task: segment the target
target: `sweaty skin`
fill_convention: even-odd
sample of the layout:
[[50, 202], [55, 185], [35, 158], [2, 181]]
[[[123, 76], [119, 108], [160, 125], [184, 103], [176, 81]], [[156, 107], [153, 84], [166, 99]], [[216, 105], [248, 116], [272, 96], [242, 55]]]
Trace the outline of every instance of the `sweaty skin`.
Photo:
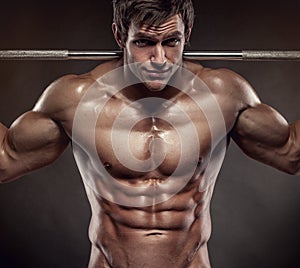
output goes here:
[[[81, 172], [92, 211], [89, 235], [92, 245], [89, 268], [116, 267], [181, 268], [185, 267], [206, 268], [210, 267], [207, 245], [211, 232], [211, 224], [209, 208], [216, 177], [204, 176], [211, 151], [211, 131], [205, 114], [183, 90], [166, 85], [167, 76], [157, 76], [165, 62], [180, 65], [189, 70], [206, 84], [217, 101], [222, 113], [226, 129], [220, 140], [232, 137], [249, 156], [283, 171], [293, 174], [299, 173], [300, 163], [300, 121], [290, 125], [272, 108], [260, 102], [250, 85], [240, 76], [226, 69], [211, 70], [193, 62], [182, 61], [181, 56], [185, 40], [183, 33], [184, 27], [179, 17], [175, 16], [159, 27], [138, 29], [131, 27], [125, 47], [124, 59], [104, 63], [88, 73], [81, 75], [67, 75], [54, 82], [43, 94], [33, 110], [20, 117], [9, 129], [1, 125], [0, 177], [2, 182], [9, 181], [55, 161], [70, 142], [78, 148], [74, 152]], [[83, 128], [80, 138], [72, 140], [74, 118], [77, 107], [84, 95], [97, 80], [108, 72], [125, 64], [150, 61], [151, 71], [142, 68], [137, 75], [148, 78], [150, 82], [127, 87], [114, 95], [104, 88], [102, 94], [108, 100], [98, 118], [95, 130], [95, 143], [98, 156], [109, 174], [119, 183], [118, 195], [110, 195], [114, 189], [102, 179], [87, 149], [87, 134]], [[157, 97], [174, 102], [191, 118], [190, 122], [180, 121], [181, 115], [171, 106], [165, 107], [157, 106], [158, 114], [176, 118], [178, 128], [185, 128], [192, 123], [195, 127], [199, 141], [188, 138], [186, 144], [190, 148], [199, 151], [199, 157], [195, 164], [195, 159], [185, 158], [177, 176], [171, 177], [181, 157], [180, 138], [172, 125], [158, 117], [144, 118], [132, 128], [129, 137], [129, 149], [121, 146], [118, 153], [124, 155], [132, 153], [136, 159], [145, 160], [149, 159], [155, 164], [161, 149], [165, 151], [165, 157], [159, 165], [145, 172], [132, 170], [121, 164], [114, 152], [111, 137], [113, 123], [124, 108], [129, 107], [128, 116], [134, 119], [138, 114], [147, 113], [147, 107], [133, 108], [129, 106], [132, 102], [151, 97]], [[186, 175], [190, 178], [182, 189], [162, 202], [156, 202], [167, 193], [171, 193], [181, 177]], [[205, 102], [207, 97], [195, 84], [192, 93]], [[143, 186], [146, 192], [140, 195], [135, 193], [139, 186]], [[140, 206], [145, 200], [152, 201], [152, 205]], [[122, 202], [140, 204], [136, 206], [124, 206]], [[88, 105], [84, 111], [88, 114], [94, 107]], [[114, 130], [120, 136], [123, 132], [121, 127]], [[190, 174], [189, 167], [196, 165], [196, 169]], [[118, 31], [114, 28], [115, 35], [118, 42]]]

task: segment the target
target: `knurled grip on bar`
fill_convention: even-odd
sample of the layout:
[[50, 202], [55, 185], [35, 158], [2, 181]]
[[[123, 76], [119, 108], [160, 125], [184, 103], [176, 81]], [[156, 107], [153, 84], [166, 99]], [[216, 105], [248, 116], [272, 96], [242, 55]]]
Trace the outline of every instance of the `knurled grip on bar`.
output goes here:
[[242, 54], [243, 54], [243, 60], [300, 60], [300, 51], [268, 51], [248, 50], [244, 50]]
[[68, 58], [68, 50], [1, 50], [0, 53], [0, 60], [51, 60], [64, 60]]

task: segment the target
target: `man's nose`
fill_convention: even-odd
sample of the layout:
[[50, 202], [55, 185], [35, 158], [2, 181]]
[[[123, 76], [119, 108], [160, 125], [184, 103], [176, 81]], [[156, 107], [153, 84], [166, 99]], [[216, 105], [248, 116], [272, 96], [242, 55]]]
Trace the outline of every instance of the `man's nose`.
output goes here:
[[161, 66], [165, 66], [165, 65], [167, 61], [165, 51], [163, 46], [159, 43], [153, 47], [153, 49], [152, 54], [150, 59], [151, 63], [155, 65], [156, 66], [160, 67]]

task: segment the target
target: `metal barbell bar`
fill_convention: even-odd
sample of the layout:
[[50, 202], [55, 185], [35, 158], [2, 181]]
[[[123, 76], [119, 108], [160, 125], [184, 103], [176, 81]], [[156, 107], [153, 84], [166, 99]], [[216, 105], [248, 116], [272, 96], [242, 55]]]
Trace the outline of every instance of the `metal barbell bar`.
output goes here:
[[[0, 60], [104, 60], [110, 60], [122, 57], [123, 51], [103, 50], [88, 51], [64, 50], [0, 50]], [[239, 51], [183, 51], [183, 58], [190, 60], [235, 60], [258, 61], [286, 60], [291, 61], [300, 60], [300, 51], [294, 50], [245, 50]]]

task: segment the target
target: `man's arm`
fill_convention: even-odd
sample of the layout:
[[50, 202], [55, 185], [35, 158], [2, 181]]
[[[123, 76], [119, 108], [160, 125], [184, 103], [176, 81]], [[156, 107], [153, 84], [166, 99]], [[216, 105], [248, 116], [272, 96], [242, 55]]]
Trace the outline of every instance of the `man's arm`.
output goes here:
[[232, 137], [245, 153], [249, 156], [257, 160], [290, 174], [300, 174], [300, 120], [294, 123], [289, 125], [283, 117], [279, 113], [269, 106], [264, 104], [259, 103], [253, 107], [250, 107], [244, 110], [239, 116], [232, 132]]
[[68, 139], [59, 126], [47, 116], [41, 113], [35, 112], [27, 112], [15, 121], [8, 130], [4, 125], [0, 124], [0, 139], [1, 143], [0, 160], [0, 182], [7, 182], [23, 175], [33, 170], [51, 163], [59, 156], [66, 147], [68, 143]]
[[217, 95], [223, 108], [224, 117], [228, 119], [228, 114], [234, 112], [237, 116], [235, 120], [234, 125], [230, 133], [232, 138], [247, 155], [261, 162], [281, 170], [290, 174], [300, 174], [300, 121], [290, 124], [274, 109], [266, 104], [262, 104], [252, 87], [245, 79], [236, 73], [226, 69], [219, 69], [208, 73], [205, 77], [206, 82], [211, 88], [217, 92]]
[[71, 78], [63, 78], [49, 86], [33, 110], [26, 113], [21, 116], [8, 128], [0, 123], [0, 182], [8, 182], [38, 168], [42, 167], [51, 163], [63, 152], [69, 143], [69, 139], [57, 118], [57, 114], [63, 114], [66, 107], [70, 106], [63, 94], [65, 88], [69, 85], [75, 83], [70, 83]]

